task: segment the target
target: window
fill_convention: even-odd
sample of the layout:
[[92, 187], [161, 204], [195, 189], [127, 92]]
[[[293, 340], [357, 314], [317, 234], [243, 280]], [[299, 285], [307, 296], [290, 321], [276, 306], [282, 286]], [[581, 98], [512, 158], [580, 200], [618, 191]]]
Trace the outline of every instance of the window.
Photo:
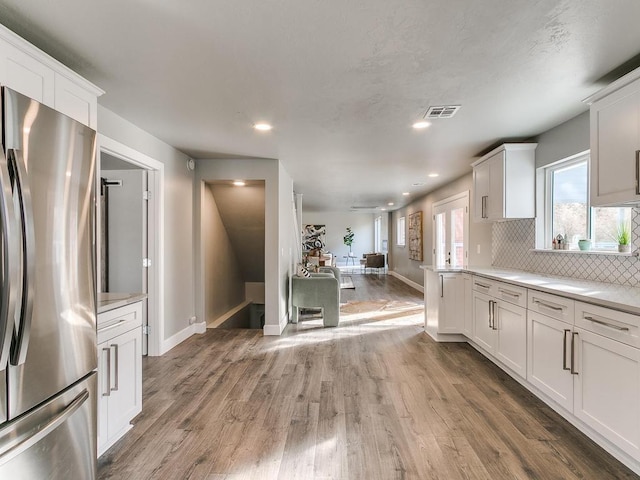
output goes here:
[[379, 216], [375, 218], [374, 225], [374, 251], [377, 252], [382, 252], [381, 241], [381, 228], [382, 218]]
[[542, 169], [544, 174], [545, 212], [544, 239], [538, 242], [540, 248], [552, 249], [553, 239], [561, 236], [567, 240], [569, 250], [578, 250], [578, 240], [591, 239], [591, 250], [608, 251], [617, 250], [617, 235], [622, 225], [630, 229], [631, 207], [591, 207], [589, 201], [589, 156], [587, 152], [555, 163]]
[[397, 220], [397, 229], [396, 233], [397, 245], [400, 246], [405, 246], [405, 217], [399, 217]]

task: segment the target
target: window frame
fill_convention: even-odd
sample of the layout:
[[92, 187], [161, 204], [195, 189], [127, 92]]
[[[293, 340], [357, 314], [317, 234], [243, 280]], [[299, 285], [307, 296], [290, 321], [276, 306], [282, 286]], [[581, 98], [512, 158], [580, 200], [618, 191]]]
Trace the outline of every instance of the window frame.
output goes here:
[[[553, 173], [558, 170], [586, 162], [587, 168], [587, 196], [586, 200], [587, 208], [586, 222], [587, 238], [593, 238], [593, 211], [594, 207], [591, 203], [590, 192], [591, 180], [590, 149], [551, 163], [538, 168], [536, 174], [536, 211], [544, 213], [537, 216], [535, 225], [536, 237], [535, 248], [539, 250], [552, 251], [553, 219]], [[597, 249], [593, 248], [587, 252], [576, 250], [557, 250], [562, 252], [583, 253], [618, 254], [617, 250], [609, 249]]]
[[406, 223], [405, 216], [397, 217], [396, 224], [396, 245], [400, 247], [406, 247]]

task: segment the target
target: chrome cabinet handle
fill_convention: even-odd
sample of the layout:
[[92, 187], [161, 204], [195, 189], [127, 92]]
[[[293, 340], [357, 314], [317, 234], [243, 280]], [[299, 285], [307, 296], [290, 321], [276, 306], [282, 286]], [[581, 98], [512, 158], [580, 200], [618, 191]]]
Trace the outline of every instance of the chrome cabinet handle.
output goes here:
[[518, 298], [522, 295], [519, 293], [513, 292], [505, 289], [499, 288], [498, 291], [503, 294], [516, 298]]
[[563, 307], [557, 307], [546, 303], [536, 299], [534, 299], [533, 302], [534, 303], [547, 308], [551, 309], [555, 311], [563, 311]]
[[492, 314], [493, 326], [493, 330], [498, 330], [496, 323], [495, 312], [495, 307], [497, 303], [498, 302], [494, 301], [492, 303]]
[[486, 196], [482, 196], [482, 203], [481, 201], [482, 209], [482, 213], [481, 218], [488, 218], [487, 210], [487, 206], [488, 196], [484, 195]]
[[635, 181], [636, 191], [636, 195], [640, 195], [640, 150], [635, 151], [636, 159], [636, 176]]
[[586, 320], [605, 326], [619, 331], [629, 331], [629, 327], [623, 327], [613, 324], [600, 320], [594, 318], [590, 316], [584, 316], [583, 318]]
[[107, 353], [106, 372], [107, 383], [107, 387], [106, 392], [102, 392], [102, 396], [110, 396], [111, 390], [111, 348], [103, 348], [102, 351]]
[[112, 344], [109, 349], [114, 348], [114, 368], [115, 372], [114, 387], [111, 388], [111, 391], [118, 391], [119, 385], [118, 387], [119, 381], [119, 365], [118, 367], [119, 362], [118, 357], [119, 357], [118, 352], [118, 344]]
[[9, 149], [9, 164], [14, 167], [14, 177], [22, 227], [22, 259], [23, 263], [22, 282], [22, 297], [19, 323], [17, 327], [17, 340], [14, 350], [11, 354], [11, 364], [16, 365], [25, 364], [29, 341], [34, 300], [35, 279], [35, 237], [30, 186], [23, 156], [19, 150]]
[[440, 279], [440, 297], [443, 298], [444, 296], [444, 292], [443, 275], [441, 274], [439, 275]]
[[481, 282], [476, 282], [475, 285], [486, 289], [490, 289], [490, 286], [485, 284], [479, 283]]
[[3, 286], [0, 299], [0, 371], [6, 368], [9, 358], [18, 293], [19, 271], [17, 262], [20, 257], [20, 245], [18, 241], [18, 230], [12, 196], [12, 190], [7, 159], [0, 147], [0, 217], [2, 236], [2, 270]]
[[576, 369], [575, 368], [575, 339], [577, 335], [578, 337], [578, 332], [573, 332], [571, 338], [571, 356], [570, 373], [573, 375], [578, 375], [578, 373]]
[[570, 370], [570, 369], [567, 365], [566, 359], [567, 351], [567, 333], [571, 332], [571, 330], [569, 329], [564, 329], [563, 336], [563, 359], [562, 366], [563, 370]]

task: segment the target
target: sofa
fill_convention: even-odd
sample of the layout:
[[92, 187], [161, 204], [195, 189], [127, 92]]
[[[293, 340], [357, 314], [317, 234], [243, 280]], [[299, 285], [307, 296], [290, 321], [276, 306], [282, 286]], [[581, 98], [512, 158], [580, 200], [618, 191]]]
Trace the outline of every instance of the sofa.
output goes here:
[[312, 273], [310, 277], [293, 276], [291, 280], [292, 282], [292, 322], [297, 324], [299, 315], [299, 308], [321, 308], [323, 315], [323, 325], [326, 327], [333, 327], [338, 325], [339, 321], [340, 295], [340, 270], [334, 267], [320, 267], [320, 273]]

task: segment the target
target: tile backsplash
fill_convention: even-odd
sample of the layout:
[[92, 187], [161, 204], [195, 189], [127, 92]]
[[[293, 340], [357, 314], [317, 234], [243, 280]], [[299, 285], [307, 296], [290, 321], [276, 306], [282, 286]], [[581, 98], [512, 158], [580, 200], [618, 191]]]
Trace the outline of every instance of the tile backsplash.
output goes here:
[[[553, 252], [553, 253], [531, 251], [535, 248], [535, 220], [531, 219], [495, 222], [492, 227], [492, 265], [496, 267], [511, 268], [526, 271], [634, 286], [640, 286], [640, 261], [637, 257], [612, 255], [584, 254]], [[633, 248], [640, 246], [640, 208], [633, 208], [632, 213], [632, 240]]]

